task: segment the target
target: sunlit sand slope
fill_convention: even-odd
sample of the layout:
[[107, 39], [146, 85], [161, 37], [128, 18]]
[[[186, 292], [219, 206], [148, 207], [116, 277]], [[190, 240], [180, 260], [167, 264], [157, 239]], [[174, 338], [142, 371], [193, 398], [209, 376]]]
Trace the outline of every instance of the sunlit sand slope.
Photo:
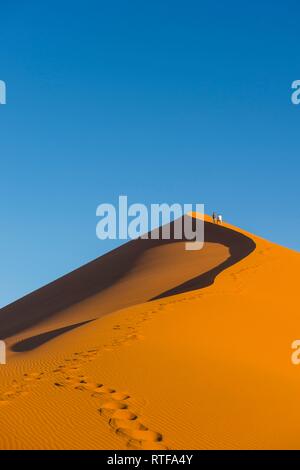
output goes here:
[[300, 262], [299, 253], [283, 248], [230, 226], [216, 226], [206, 220], [206, 242], [203, 250], [190, 252], [184, 250], [184, 242], [149, 240], [131, 242], [58, 281], [3, 309], [0, 313], [1, 338], [6, 338], [9, 349], [7, 366], [0, 366], [0, 449], [128, 449], [299, 448], [300, 413], [297, 406], [300, 387], [300, 367], [291, 364], [291, 342], [300, 337], [297, 291]]

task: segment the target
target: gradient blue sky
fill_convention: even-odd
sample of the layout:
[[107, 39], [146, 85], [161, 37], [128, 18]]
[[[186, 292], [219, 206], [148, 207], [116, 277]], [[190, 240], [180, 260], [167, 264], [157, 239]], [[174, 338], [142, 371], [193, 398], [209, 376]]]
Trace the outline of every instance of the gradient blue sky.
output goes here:
[[1, 4], [0, 55], [0, 78], [7, 83], [7, 106], [0, 106], [0, 198], [1, 202], [0, 267], [0, 305], [4, 305], [111, 249], [117, 242], [96, 240], [96, 206], [102, 202], [115, 202], [119, 194], [127, 194], [130, 202], [206, 203], [206, 212], [221, 211], [226, 220], [271, 240], [298, 250], [300, 246], [299, 194], [300, 108], [291, 104], [291, 82], [300, 78], [299, 46], [300, 42], [300, 1], [213, 1], [140, 0], [120, 1], [12, 0]]

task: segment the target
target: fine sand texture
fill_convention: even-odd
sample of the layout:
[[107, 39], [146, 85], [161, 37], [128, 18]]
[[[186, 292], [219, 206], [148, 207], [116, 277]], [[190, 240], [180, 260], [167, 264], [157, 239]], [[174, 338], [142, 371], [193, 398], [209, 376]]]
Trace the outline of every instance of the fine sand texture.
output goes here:
[[297, 405], [300, 388], [300, 368], [291, 363], [291, 343], [300, 337], [297, 290], [300, 264], [300, 253], [276, 245], [228, 224], [214, 225], [209, 217], [205, 217], [205, 242], [202, 251], [185, 251], [185, 241], [171, 240], [134, 240], [0, 310], [0, 337], [7, 343], [7, 365], [0, 365], [0, 449], [299, 449], [300, 412]]

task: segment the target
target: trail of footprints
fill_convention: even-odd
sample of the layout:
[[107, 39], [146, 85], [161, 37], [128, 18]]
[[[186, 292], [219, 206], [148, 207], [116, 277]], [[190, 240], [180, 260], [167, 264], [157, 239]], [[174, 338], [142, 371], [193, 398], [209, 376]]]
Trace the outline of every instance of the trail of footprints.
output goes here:
[[[113, 329], [118, 335], [109, 343], [103, 345], [103, 351], [112, 351], [119, 347], [128, 346], [135, 341], [142, 340], [143, 336], [139, 332], [139, 325], [146, 321], [152, 319], [155, 314], [164, 309], [164, 306], [186, 301], [191, 301], [195, 298], [201, 297], [201, 294], [196, 294], [187, 298], [176, 299], [166, 302], [158, 304], [154, 307], [141, 313], [134, 323], [128, 324], [127, 322], [133, 319], [126, 316], [124, 324], [114, 324]], [[31, 371], [27, 373], [23, 374], [21, 381], [14, 380], [11, 385], [10, 389], [0, 394], [0, 407], [7, 405], [13, 400], [19, 397], [29, 394], [33, 385], [36, 385], [47, 376], [44, 372]], [[99, 353], [100, 349], [94, 349], [86, 352], [74, 353], [74, 358], [64, 360], [70, 364], [70, 371], [74, 372], [80, 368], [75, 363], [81, 361], [89, 362], [95, 358]], [[126, 424], [128, 430], [128, 426], [136, 431], [147, 431], [140, 436], [151, 436], [150, 430], [142, 429], [135, 429], [135, 426], [141, 426], [137, 418], [124, 420], [131, 422]], [[65, 366], [58, 366], [57, 371], [61, 371], [65, 370]], [[114, 400], [118, 397], [117, 392], [111, 392]], [[130, 416], [124, 412], [127, 410], [127, 403], [126, 407], [120, 410], [125, 411], [120, 414]], [[125, 434], [125, 431], [121, 431], [121, 425], [115, 431]], [[110, 424], [114, 426], [114, 418]], [[160, 440], [159, 436], [156, 436], [158, 442]], [[58, 387], [61, 385], [57, 383], [56, 386]], [[118, 405], [123, 406], [124, 402]], [[119, 336], [117, 333], [123, 333]], [[105, 388], [101, 390], [104, 392]]]
[[[169, 449], [164, 445], [162, 434], [151, 430], [141, 422], [139, 416], [130, 409], [130, 395], [124, 392], [116, 390], [101, 383], [94, 382], [82, 372], [82, 364], [93, 361], [101, 352], [101, 349], [97, 348], [82, 352], [75, 352], [71, 358], [65, 359], [64, 364], [58, 366], [52, 372], [58, 375], [58, 379], [53, 383], [56, 388], [65, 387], [71, 388], [75, 390], [89, 392], [93, 398], [98, 399], [99, 406], [98, 411], [102, 418], [106, 420], [108, 424], [120, 437], [124, 438], [129, 449]], [[111, 342], [103, 346], [103, 351], [112, 351], [118, 347], [130, 345], [132, 342], [144, 339], [138, 330], [139, 325], [152, 318], [153, 315], [164, 308], [164, 304], [159, 304], [155, 309], [144, 311], [135, 322], [134, 324], [128, 325], [127, 321], [132, 320], [127, 317], [124, 324], [117, 324], [113, 326], [113, 330], [122, 334], [113, 338]], [[22, 381], [14, 380], [10, 389], [0, 395], [0, 407], [9, 404], [11, 400], [30, 393], [31, 387], [46, 377], [45, 372], [32, 372], [23, 374]]]
[[[0, 407], [7, 405], [13, 400], [19, 397], [29, 394], [32, 386], [36, 384], [44, 378], [47, 375], [43, 372], [30, 371], [32, 372], [24, 373], [21, 380], [13, 380], [11, 387], [0, 395]], [[127, 326], [128, 332], [123, 337], [115, 339], [109, 344], [104, 346], [104, 350], [110, 351], [114, 350], [117, 346], [127, 345], [131, 344], [132, 341], [144, 339], [141, 334], [140, 336], [137, 332], [136, 326]], [[92, 360], [94, 354], [90, 351], [86, 353], [82, 353], [82, 357], [88, 360]], [[121, 330], [121, 325], [116, 325], [112, 328], [115, 330]], [[71, 359], [67, 359], [66, 362], [71, 361]], [[138, 325], [139, 321], [135, 323]]]
[[127, 447], [133, 449], [168, 449], [163, 443], [163, 438], [162, 434], [151, 430], [140, 421], [139, 416], [132, 411], [129, 402], [130, 396], [127, 392], [118, 391], [101, 383], [97, 383], [81, 372], [81, 364], [94, 359], [98, 355], [99, 349], [95, 349], [80, 353], [75, 353], [72, 359], [66, 361], [66, 364], [60, 366], [53, 371], [62, 377], [62, 378], [53, 384], [57, 387], [68, 387], [77, 390], [90, 393], [92, 397], [96, 398], [99, 404], [98, 413], [105, 419], [109, 425], [118, 435], [126, 440]]

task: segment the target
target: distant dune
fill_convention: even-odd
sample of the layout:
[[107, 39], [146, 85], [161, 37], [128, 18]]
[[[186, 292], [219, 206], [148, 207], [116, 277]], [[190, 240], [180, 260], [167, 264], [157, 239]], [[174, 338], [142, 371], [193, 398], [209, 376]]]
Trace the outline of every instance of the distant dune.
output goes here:
[[300, 420], [297, 405], [300, 383], [300, 370], [290, 361], [292, 341], [300, 338], [300, 323], [298, 319], [297, 287], [300, 258], [298, 253], [271, 243], [227, 224], [217, 226], [205, 217], [205, 245], [201, 251], [186, 251], [182, 240], [134, 240], [0, 310], [0, 337], [8, 344], [8, 363], [0, 368], [0, 449], [213, 449], [300, 448], [297, 437]]

